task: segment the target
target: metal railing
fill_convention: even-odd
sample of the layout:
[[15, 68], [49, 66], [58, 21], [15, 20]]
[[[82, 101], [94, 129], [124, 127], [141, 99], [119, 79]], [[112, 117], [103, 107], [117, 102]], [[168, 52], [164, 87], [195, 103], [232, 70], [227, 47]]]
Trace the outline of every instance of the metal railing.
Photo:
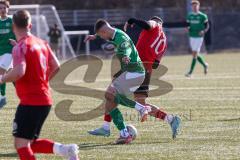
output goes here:
[[155, 8], [153, 9], [142, 9], [138, 10], [134, 9], [118, 9], [98, 10], [59, 10], [58, 12], [61, 19], [64, 25], [68, 26], [72, 26], [81, 25], [81, 26], [94, 24], [97, 19], [102, 18], [108, 20], [111, 24], [116, 25], [121, 24], [131, 17], [135, 17], [147, 19], [155, 15], [163, 16], [163, 13], [161, 8]]

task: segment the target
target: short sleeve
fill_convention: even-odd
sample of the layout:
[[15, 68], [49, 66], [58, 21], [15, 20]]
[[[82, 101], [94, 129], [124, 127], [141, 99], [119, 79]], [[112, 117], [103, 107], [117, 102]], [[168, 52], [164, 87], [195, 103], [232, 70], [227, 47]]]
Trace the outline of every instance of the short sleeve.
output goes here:
[[203, 14], [203, 21], [204, 23], [208, 22], [208, 16], [205, 14]]
[[122, 54], [124, 56], [130, 56], [131, 52], [132, 52], [131, 45], [129, 41], [125, 40], [126, 41], [122, 41], [119, 45], [119, 54]]
[[13, 67], [17, 66], [18, 65], [23, 63], [26, 64], [26, 61], [25, 56], [27, 48], [26, 47], [22, 45], [23, 46], [16, 45], [13, 49], [13, 55], [12, 53], [13, 57]]

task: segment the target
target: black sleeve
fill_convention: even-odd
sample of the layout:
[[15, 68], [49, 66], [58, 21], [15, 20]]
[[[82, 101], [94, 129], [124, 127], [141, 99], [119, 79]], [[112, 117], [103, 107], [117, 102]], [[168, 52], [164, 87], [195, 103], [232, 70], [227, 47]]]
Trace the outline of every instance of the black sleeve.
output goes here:
[[113, 77], [114, 79], [119, 77], [123, 72], [121, 70], [119, 71], [113, 75]]
[[146, 30], [150, 30], [151, 28], [151, 24], [150, 26], [149, 22], [143, 20], [132, 18], [131, 17], [128, 21], [128, 24], [132, 25], [130, 24], [135, 24], [140, 27]]

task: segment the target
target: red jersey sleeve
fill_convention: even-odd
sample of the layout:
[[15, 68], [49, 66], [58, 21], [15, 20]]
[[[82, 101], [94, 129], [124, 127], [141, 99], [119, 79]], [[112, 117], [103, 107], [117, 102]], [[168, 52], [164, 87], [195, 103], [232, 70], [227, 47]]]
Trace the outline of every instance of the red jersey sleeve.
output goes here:
[[13, 55], [12, 53], [13, 57], [13, 66], [18, 66], [16, 65], [24, 63], [26, 66], [26, 61], [25, 57], [26, 51], [26, 47], [22, 45], [16, 45], [13, 49]]

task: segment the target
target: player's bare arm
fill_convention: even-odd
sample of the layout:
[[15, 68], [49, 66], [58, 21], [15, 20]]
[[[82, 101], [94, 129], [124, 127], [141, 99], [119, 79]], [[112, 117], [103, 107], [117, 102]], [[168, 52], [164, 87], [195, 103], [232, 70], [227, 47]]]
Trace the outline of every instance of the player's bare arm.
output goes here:
[[49, 80], [51, 80], [57, 73], [60, 69], [60, 64], [57, 58], [53, 52], [51, 51], [50, 46], [48, 49], [50, 50], [49, 59]]
[[96, 33], [95, 35], [87, 35], [84, 40], [85, 44], [87, 41], [95, 40], [97, 37]]
[[17, 44], [16, 40], [12, 39], [9, 39], [10, 44], [13, 46], [17, 45]]
[[26, 71], [26, 64], [24, 60], [23, 62], [22, 62], [15, 67], [6, 74], [0, 77], [0, 84], [7, 82], [14, 82], [24, 76]]
[[200, 31], [199, 35], [202, 36], [204, 36], [208, 31], [210, 27], [209, 22], [207, 21], [203, 24], [205, 25], [205, 29], [201, 31]]

